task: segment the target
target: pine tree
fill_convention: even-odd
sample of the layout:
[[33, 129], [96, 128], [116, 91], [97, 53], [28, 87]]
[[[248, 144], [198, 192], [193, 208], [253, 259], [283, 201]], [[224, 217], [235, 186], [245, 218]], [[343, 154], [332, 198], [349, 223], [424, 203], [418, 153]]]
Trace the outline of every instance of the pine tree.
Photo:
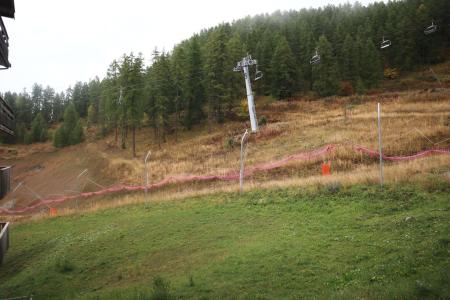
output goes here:
[[261, 36], [256, 45], [254, 57], [257, 59], [259, 68], [264, 71], [264, 80], [258, 82], [255, 86], [257, 93], [268, 95], [271, 93], [272, 89], [271, 85], [272, 79], [272, 61], [274, 53], [274, 49], [276, 49], [279, 36], [270, 28], [265, 28]]
[[125, 148], [125, 141], [129, 125], [132, 131], [132, 148], [133, 158], [136, 154], [135, 147], [135, 133], [137, 126], [139, 128], [142, 117], [142, 104], [143, 68], [143, 59], [141, 55], [135, 56], [131, 53], [130, 55], [124, 55], [121, 63], [119, 67], [119, 83], [121, 90], [121, 101], [119, 111], [119, 117], [121, 126], [122, 138], [122, 148]]
[[326, 37], [322, 35], [319, 39], [317, 46], [319, 52], [321, 56], [321, 62], [318, 64], [313, 66], [313, 90], [317, 92], [321, 96], [328, 96], [336, 94], [338, 92], [340, 84], [338, 74], [337, 63], [332, 51], [331, 45], [328, 41]]
[[114, 60], [109, 67], [107, 73], [106, 78], [102, 81], [101, 102], [100, 106], [101, 108], [100, 114], [102, 119], [104, 132], [113, 129], [114, 131], [116, 145], [118, 141], [119, 112], [119, 98], [120, 94], [119, 77], [119, 66], [118, 61]]
[[362, 53], [361, 60], [361, 77], [364, 82], [364, 85], [369, 88], [377, 85], [382, 75], [382, 68], [380, 56], [374, 44], [370, 38], [368, 38]]
[[97, 114], [95, 106], [92, 104], [90, 104], [88, 108], [88, 115], [87, 119], [88, 127], [95, 123], [97, 119]]
[[31, 101], [32, 105], [31, 110], [31, 115], [33, 119], [34, 119], [39, 112], [41, 112], [42, 108], [43, 94], [43, 90], [42, 86], [36, 83], [32, 86]]
[[204, 113], [202, 107], [205, 100], [205, 94], [203, 82], [202, 63], [201, 53], [198, 36], [194, 36], [190, 42], [187, 55], [187, 70], [186, 74], [187, 80], [186, 96], [187, 104], [187, 110], [185, 120], [186, 127], [190, 129], [195, 124], [200, 122], [204, 117]]
[[62, 119], [63, 114], [64, 110], [64, 97], [65, 99], [64, 93], [60, 92], [62, 93], [56, 93], [52, 104], [52, 116], [51, 121], [52, 123], [56, 122], [60, 122]]
[[32, 142], [45, 142], [47, 139], [47, 124], [42, 114], [43, 113], [38, 113], [34, 119], [31, 125], [31, 138], [27, 141]]
[[69, 145], [74, 145], [82, 142], [84, 139], [83, 127], [82, 126], [81, 119], [78, 119], [78, 120], [75, 126], [72, 130], [68, 135], [68, 141]]
[[227, 53], [226, 72], [226, 81], [228, 82], [230, 91], [230, 95], [226, 104], [228, 113], [230, 113], [233, 108], [245, 95], [245, 85], [244, 85], [241, 72], [233, 72], [233, 69], [238, 61], [240, 61], [246, 54], [244, 41], [240, 37], [238, 34], [234, 34], [228, 41], [226, 44]]
[[67, 107], [64, 112], [64, 122], [57, 130], [54, 135], [54, 141], [53, 139], [54, 146], [59, 148], [71, 145], [77, 144], [83, 141], [84, 137], [83, 129], [82, 124], [77, 112], [73, 103], [70, 103]]
[[223, 103], [227, 101], [230, 97], [229, 89], [227, 85], [228, 83], [226, 80], [229, 69], [227, 71], [227, 62], [226, 35], [224, 26], [221, 26], [211, 34], [206, 45], [205, 71], [205, 75], [208, 99], [208, 113], [210, 121], [213, 119], [220, 123], [224, 121]]
[[182, 121], [182, 117], [181, 115], [186, 106], [186, 101], [185, 97], [186, 89], [186, 54], [184, 46], [180, 46], [175, 48], [171, 57], [170, 64], [171, 62], [171, 72], [173, 80], [173, 86], [175, 90], [174, 106], [175, 112], [175, 119], [174, 123], [175, 135], [176, 142], [178, 138], [178, 126], [180, 126]]
[[52, 108], [55, 96], [55, 90], [49, 86], [48, 86], [43, 90], [42, 97], [42, 109], [41, 107], [42, 114], [46, 122], [49, 123], [51, 122], [53, 113]]
[[[95, 79], [89, 81], [88, 86], [88, 97], [89, 101], [88, 105], [88, 109], [87, 113], [89, 118], [89, 109], [91, 106], [93, 107], [95, 112], [98, 112], [99, 108], [100, 99], [101, 93], [101, 85], [100, 81], [98, 77], [93, 78]], [[93, 123], [97, 123], [97, 114], [96, 114], [92, 117], [94, 118], [89, 121], [93, 124]]]
[[53, 143], [55, 147], [60, 148], [64, 147], [64, 146], [68, 145], [66, 134], [64, 131], [64, 127], [62, 126], [61, 126], [55, 131], [54, 136]]
[[295, 64], [295, 60], [286, 38], [280, 36], [271, 62], [272, 78], [271, 92], [274, 97], [281, 99], [292, 96], [295, 90], [297, 77], [297, 70]]

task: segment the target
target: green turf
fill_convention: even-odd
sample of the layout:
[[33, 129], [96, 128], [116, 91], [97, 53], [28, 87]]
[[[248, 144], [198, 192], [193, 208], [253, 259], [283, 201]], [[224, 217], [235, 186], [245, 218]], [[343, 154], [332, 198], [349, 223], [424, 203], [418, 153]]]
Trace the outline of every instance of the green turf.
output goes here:
[[187, 199], [183, 201], [145, 205], [135, 205], [91, 213], [17, 224], [11, 228], [11, 246], [0, 269], [0, 298], [33, 294], [35, 299], [63, 299], [67, 298], [106, 299], [167, 299], [171, 298], [220, 299], [251, 299], [348, 298], [382, 299], [446, 298], [450, 298], [450, 187], [445, 184], [432, 191], [410, 186], [404, 187], [386, 187], [382, 193], [377, 186], [334, 187], [307, 191], [295, 188], [287, 189], [251, 191], [241, 197], [236, 194], [225, 194]]

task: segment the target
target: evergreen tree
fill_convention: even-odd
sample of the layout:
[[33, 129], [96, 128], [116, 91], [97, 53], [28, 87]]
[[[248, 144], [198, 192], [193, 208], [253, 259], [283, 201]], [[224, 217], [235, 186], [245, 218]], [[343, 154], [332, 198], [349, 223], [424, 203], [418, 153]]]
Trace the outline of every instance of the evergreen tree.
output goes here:
[[223, 104], [225, 102], [230, 98], [230, 92], [226, 82], [227, 75], [230, 71], [227, 68], [227, 63], [226, 35], [224, 26], [221, 26], [211, 34], [208, 42], [206, 45], [205, 72], [208, 100], [208, 114], [211, 121], [213, 119], [220, 123], [224, 121]]
[[340, 84], [338, 74], [337, 63], [335, 58], [330, 44], [325, 36], [320, 36], [317, 46], [319, 52], [321, 56], [321, 62], [313, 66], [313, 90], [317, 92], [321, 96], [328, 96], [336, 94], [338, 92]]
[[[129, 126], [131, 127], [132, 133], [132, 146], [133, 158], [135, 155], [135, 132], [137, 127], [140, 126], [140, 122], [142, 118], [142, 97], [143, 75], [143, 59], [141, 55], [135, 57], [132, 53], [129, 55], [124, 55], [121, 63], [119, 66], [119, 77], [118, 79], [120, 88], [119, 119], [121, 128], [122, 148], [125, 148], [125, 140]], [[137, 85], [140, 88], [136, 88]]]
[[35, 83], [32, 88], [31, 97], [31, 101], [32, 105], [31, 110], [31, 115], [33, 119], [34, 119], [39, 112], [41, 112], [42, 108], [43, 96], [43, 90], [42, 86], [36, 83]]
[[225, 68], [228, 72], [225, 80], [229, 83], [230, 95], [226, 104], [228, 113], [230, 113], [233, 108], [245, 95], [245, 87], [242, 76], [241, 72], [233, 72], [233, 69], [238, 61], [240, 61], [246, 54], [244, 41], [243, 41], [238, 34], [234, 34], [228, 41], [226, 45], [228, 61], [227, 59]]
[[204, 113], [202, 107], [205, 100], [205, 94], [203, 82], [202, 63], [201, 53], [198, 36], [194, 36], [189, 43], [187, 58], [187, 70], [186, 74], [187, 80], [187, 85], [185, 93], [187, 104], [187, 109], [185, 119], [186, 128], [190, 128], [195, 124], [200, 122], [204, 117]]
[[375, 87], [382, 76], [382, 68], [380, 56], [374, 44], [370, 38], [368, 38], [365, 45], [361, 59], [361, 76], [364, 82], [365, 87]]
[[64, 112], [64, 121], [62, 125], [58, 128], [54, 135], [54, 141], [53, 139], [54, 146], [59, 148], [71, 145], [77, 144], [83, 141], [84, 137], [83, 129], [81, 121], [73, 103], [72, 103], [67, 106]]
[[82, 142], [84, 139], [83, 127], [82, 126], [81, 119], [78, 119], [78, 120], [75, 126], [69, 134], [68, 132], [68, 144], [70, 145], [74, 145]]
[[43, 90], [42, 97], [42, 114], [46, 122], [49, 123], [51, 122], [53, 117], [53, 113], [52, 109], [55, 96], [55, 90], [49, 86], [48, 86]]
[[31, 125], [31, 137], [28, 138], [28, 143], [37, 142], [45, 142], [47, 139], [47, 124], [42, 114], [43, 113], [38, 113], [34, 119]]
[[55, 131], [54, 136], [53, 143], [55, 147], [60, 148], [64, 147], [64, 146], [68, 145], [66, 134], [64, 131], [64, 127], [62, 126], [61, 126]]
[[88, 108], [88, 115], [87, 119], [88, 127], [95, 123], [97, 119], [97, 114], [96, 109], [92, 103]]
[[291, 50], [287, 41], [283, 36], [280, 36], [275, 50], [273, 56], [271, 63], [272, 77], [272, 82], [271, 91], [272, 95], [278, 99], [280, 99], [292, 96], [295, 90], [297, 76], [296, 71], [295, 61]]
[[175, 134], [175, 138], [177, 141], [178, 130], [178, 126], [181, 125], [182, 119], [181, 115], [186, 106], [185, 94], [187, 82], [186, 79], [186, 52], [184, 47], [178, 46], [180, 47], [175, 48], [170, 60], [171, 66], [171, 71], [173, 82], [173, 86], [175, 90], [174, 107], [175, 117], [174, 126]]
[[[89, 109], [92, 105], [93, 108], [96, 113], [99, 109], [99, 107], [101, 92], [101, 85], [100, 81], [98, 77], [95, 77], [95, 79], [89, 81], [88, 86], [88, 98], [89, 100], [88, 105], [88, 109], [87, 113], [89, 116]], [[91, 123], [97, 123], [97, 114], [95, 114], [93, 119], [90, 120]]]
[[279, 41], [279, 36], [269, 27], [264, 30], [259, 40], [256, 45], [255, 49], [255, 53], [253, 57], [257, 59], [258, 65], [264, 72], [264, 79], [256, 84], [256, 92], [267, 95], [271, 93], [272, 89], [271, 85], [272, 77], [272, 61], [274, 53], [274, 49], [276, 49]]
[[52, 106], [52, 112], [51, 121], [52, 123], [56, 122], [60, 122], [62, 119], [64, 104], [64, 99], [65, 97], [63, 93], [62, 92], [60, 93], [56, 93], [53, 99]]

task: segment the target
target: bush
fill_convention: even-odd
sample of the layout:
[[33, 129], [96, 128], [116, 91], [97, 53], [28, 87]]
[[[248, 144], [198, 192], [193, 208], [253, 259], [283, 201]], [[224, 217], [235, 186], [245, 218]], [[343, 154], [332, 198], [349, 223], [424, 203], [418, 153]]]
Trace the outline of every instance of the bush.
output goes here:
[[235, 144], [235, 141], [233, 137], [229, 137], [226, 141], [225, 143], [225, 147], [229, 149], [230, 149], [234, 148]]
[[259, 125], [263, 126], [267, 124], [267, 118], [264, 116], [262, 116], [259, 121]]
[[61, 273], [67, 273], [73, 271], [75, 268], [74, 264], [69, 260], [65, 257], [63, 257], [57, 259], [55, 265], [56, 270]]
[[397, 79], [399, 76], [399, 71], [395, 68], [385, 68], [384, 71], [384, 77], [387, 79]]
[[244, 118], [248, 117], [248, 102], [246, 98], [245, 98], [241, 100], [240, 104], [240, 108], [239, 113], [238, 112], [239, 117]]
[[158, 276], [153, 279], [153, 286], [152, 295], [151, 293], [150, 299], [155, 300], [166, 300], [175, 299], [170, 293], [170, 287], [168, 282], [161, 277]]
[[339, 193], [341, 189], [342, 186], [340, 182], [332, 182], [325, 185], [325, 189], [328, 193], [333, 194]]

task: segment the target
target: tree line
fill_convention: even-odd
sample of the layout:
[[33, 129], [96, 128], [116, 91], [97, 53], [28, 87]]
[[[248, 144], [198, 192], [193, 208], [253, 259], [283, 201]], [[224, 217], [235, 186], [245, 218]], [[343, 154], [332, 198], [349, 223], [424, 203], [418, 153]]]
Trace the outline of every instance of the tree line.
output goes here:
[[[207, 29], [178, 44], [169, 52], [153, 50], [150, 64], [146, 65], [142, 54], [126, 54], [111, 63], [103, 79], [96, 78], [87, 82], [78, 82], [64, 92], [57, 93], [51, 88], [35, 84], [30, 93], [5, 93], [4, 97], [13, 107], [16, 113], [18, 127], [30, 132], [33, 120], [50, 124], [66, 119], [64, 112], [69, 106], [87, 125], [96, 124], [103, 135], [113, 131], [118, 143], [125, 149], [130, 133], [132, 150], [135, 155], [135, 132], [142, 126], [151, 126], [158, 143], [165, 142], [167, 134], [177, 134], [181, 127], [188, 130], [200, 122], [222, 122], [234, 116], [234, 109], [245, 96], [245, 87], [242, 74], [233, 72], [236, 62], [249, 53], [259, 62], [258, 67], [264, 74], [264, 78], [254, 83], [255, 92], [260, 95], [270, 95], [277, 99], [292, 97], [299, 93], [312, 91], [322, 97], [355, 91], [360, 93], [377, 85], [383, 77], [383, 71], [388, 68], [408, 70], [444, 60], [447, 48], [450, 44], [449, 20], [450, 2], [443, 0], [406, 0], [384, 3], [375, 3], [365, 7], [358, 3], [295, 11], [279, 12], [249, 17]], [[434, 21], [440, 29], [427, 37], [422, 31]], [[379, 46], [383, 37], [392, 41], [392, 47], [381, 50]], [[321, 63], [312, 66], [309, 60], [316, 51], [321, 57]], [[72, 129], [77, 125], [78, 120], [71, 122]], [[58, 137], [69, 135], [61, 130]], [[18, 142], [24, 142], [17, 133]]]

